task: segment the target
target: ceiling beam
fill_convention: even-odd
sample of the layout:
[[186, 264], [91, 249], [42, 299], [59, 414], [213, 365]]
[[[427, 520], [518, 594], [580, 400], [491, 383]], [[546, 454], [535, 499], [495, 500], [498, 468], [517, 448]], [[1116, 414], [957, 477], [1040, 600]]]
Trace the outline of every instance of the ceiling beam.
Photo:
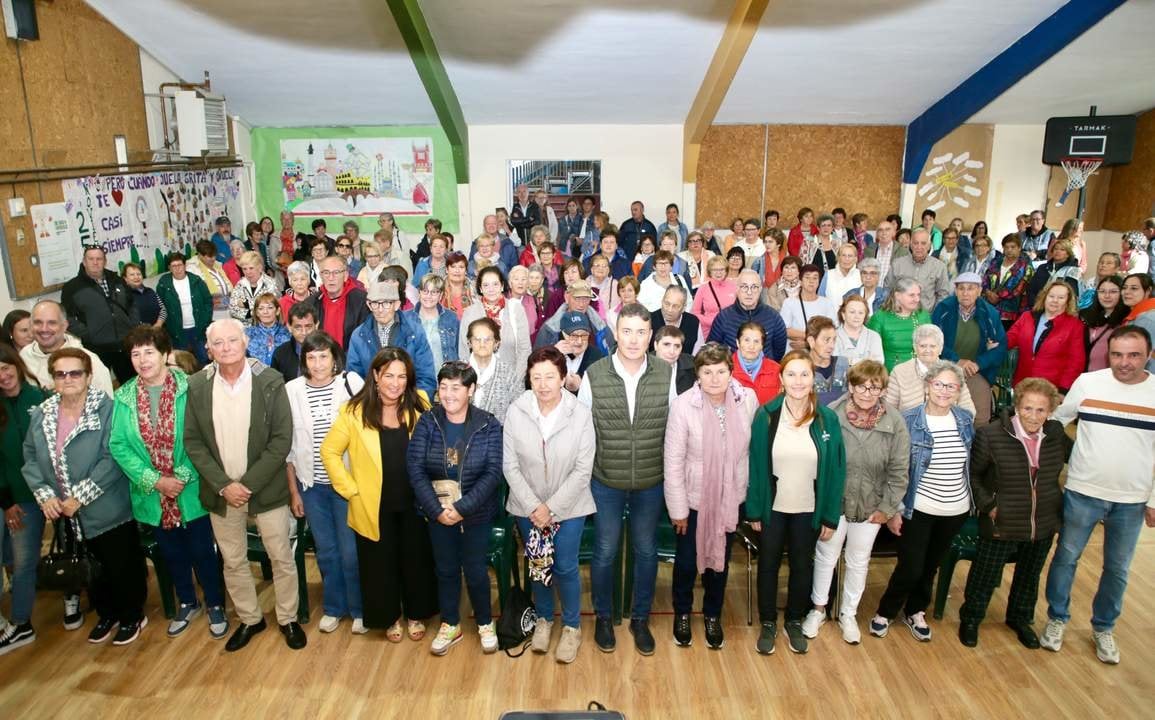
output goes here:
[[689, 183], [695, 182], [696, 178], [700, 148], [707, 131], [712, 124], [761, 21], [770, 0], [735, 0], [734, 8], [708, 69], [687, 116], [684, 127], [683, 168], [683, 181]]
[[417, 0], [386, 0], [408, 49], [416, 70], [423, 83], [441, 126], [451, 145], [457, 184], [469, 183], [468, 150], [468, 130], [459, 101], [441, 59], [434, 40]]
[[916, 183], [935, 143], [989, 104], [1120, 6], [1126, 0], [1071, 0], [993, 59], [919, 116], [907, 127], [903, 174], [903, 183]]

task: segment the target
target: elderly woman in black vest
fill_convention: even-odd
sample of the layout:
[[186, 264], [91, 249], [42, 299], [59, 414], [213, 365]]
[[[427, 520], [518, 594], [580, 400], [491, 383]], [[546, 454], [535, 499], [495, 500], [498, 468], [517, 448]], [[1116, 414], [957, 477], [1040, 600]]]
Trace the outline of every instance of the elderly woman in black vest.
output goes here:
[[1007, 603], [1006, 622], [1026, 648], [1037, 649], [1041, 644], [1032, 626], [1040, 575], [1061, 524], [1063, 500], [1059, 477], [1074, 444], [1059, 421], [1047, 419], [1060, 404], [1059, 392], [1051, 382], [1041, 378], [1026, 378], [1015, 387], [1015, 413], [977, 428], [971, 454], [971, 485], [980, 523], [980, 540], [966, 583], [964, 604], [960, 608], [959, 640], [968, 647], [977, 646], [979, 626], [1008, 559], [1017, 552], [1014, 576]]

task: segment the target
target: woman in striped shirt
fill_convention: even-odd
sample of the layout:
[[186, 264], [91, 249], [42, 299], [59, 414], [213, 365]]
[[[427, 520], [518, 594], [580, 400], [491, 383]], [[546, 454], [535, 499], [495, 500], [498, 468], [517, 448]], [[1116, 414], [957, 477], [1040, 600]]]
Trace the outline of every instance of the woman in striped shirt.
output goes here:
[[963, 370], [952, 362], [940, 360], [930, 365], [925, 375], [926, 403], [902, 413], [911, 437], [910, 481], [900, 511], [887, 523], [892, 533], [899, 537], [897, 563], [870, 627], [871, 634], [885, 638], [891, 621], [903, 610], [905, 623], [918, 641], [931, 640], [931, 630], [926, 622], [925, 611], [931, 600], [933, 581], [942, 558], [973, 509], [969, 478], [969, 454], [974, 434], [973, 414], [957, 406], [965, 380]]
[[353, 531], [348, 524], [348, 502], [334, 490], [320, 454], [320, 447], [331, 427], [341, 405], [363, 387], [363, 381], [356, 373], [344, 372], [344, 354], [337, 342], [322, 330], [307, 335], [301, 346], [302, 375], [286, 384], [293, 420], [293, 438], [287, 466], [290, 491], [290, 508], [295, 517], [306, 517], [315, 542], [317, 563], [323, 580], [323, 615], [317, 628], [326, 634], [336, 630], [342, 617], [347, 615], [352, 618], [352, 632], [359, 635], [365, 632], [356, 544]]

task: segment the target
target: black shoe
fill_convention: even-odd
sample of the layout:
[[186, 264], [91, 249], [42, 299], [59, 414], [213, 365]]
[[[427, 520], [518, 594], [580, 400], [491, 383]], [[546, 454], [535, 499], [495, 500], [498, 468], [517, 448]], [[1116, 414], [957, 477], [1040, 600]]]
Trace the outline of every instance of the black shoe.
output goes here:
[[264, 631], [267, 627], [266, 621], [262, 618], [258, 623], [250, 625], [241, 623], [227, 642], [225, 648], [226, 652], [233, 652], [238, 651], [244, 648], [256, 634]]
[[291, 649], [296, 650], [304, 648], [307, 644], [307, 638], [301, 626], [294, 621], [278, 626], [285, 638], [287, 646]]
[[611, 618], [598, 616], [595, 622], [595, 643], [600, 650], [607, 653], [615, 651], [616, 646], [616, 639], [613, 624]]
[[147, 626], [148, 622], [147, 616], [142, 616], [137, 622], [129, 624], [121, 624], [112, 642], [116, 646], [121, 646], [130, 644], [138, 638], [143, 628]]
[[649, 656], [654, 654], [656, 644], [652, 634], [648, 626], [648, 619], [631, 619], [629, 629], [634, 638], [636, 650], [643, 656]]
[[775, 652], [776, 630], [776, 622], [762, 622], [761, 629], [756, 648], [758, 653], [765, 655], [771, 655]]
[[722, 625], [719, 618], [706, 616], [704, 618], [706, 641], [710, 649], [721, 649], [724, 641], [724, 637]]
[[692, 633], [690, 619], [690, 615], [686, 614], [677, 614], [674, 619], [673, 632], [674, 638], [677, 645], [683, 647], [689, 647], [692, 643]]
[[118, 624], [116, 620], [104, 618], [100, 618], [88, 636], [88, 642], [96, 644], [102, 643], [111, 637]]
[[1008, 627], [1015, 631], [1017, 637], [1020, 643], [1028, 649], [1036, 649], [1040, 648], [1040, 641], [1038, 635], [1030, 624], [1024, 623], [1017, 623], [1007, 622]]
[[28, 621], [20, 625], [8, 625], [0, 634], [0, 655], [3, 655], [11, 651], [30, 644], [36, 640], [36, 634], [32, 626]]
[[788, 637], [789, 648], [793, 652], [799, 654], [805, 654], [808, 650], [808, 641], [803, 633], [801, 621], [788, 621], [785, 625], [785, 630]]
[[979, 627], [978, 623], [963, 621], [960, 625], [958, 633], [959, 639], [962, 644], [967, 647], [976, 647], [978, 643]]

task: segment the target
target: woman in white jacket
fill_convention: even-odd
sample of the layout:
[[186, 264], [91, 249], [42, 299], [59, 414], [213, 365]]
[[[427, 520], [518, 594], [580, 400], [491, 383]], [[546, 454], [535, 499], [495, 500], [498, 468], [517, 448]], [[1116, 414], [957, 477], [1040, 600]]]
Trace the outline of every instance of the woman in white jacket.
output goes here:
[[317, 563], [323, 579], [323, 615], [317, 628], [326, 633], [336, 630], [342, 617], [349, 615], [353, 622], [352, 631], [356, 634], [367, 632], [363, 622], [362, 602], [355, 536], [348, 524], [348, 502], [335, 491], [321, 460], [320, 447], [342, 405], [364, 385], [358, 374], [343, 371], [344, 353], [333, 338], [320, 330], [307, 336], [301, 346], [303, 374], [285, 385], [293, 420], [293, 435], [287, 468], [290, 493], [290, 508], [295, 517], [306, 517], [314, 539]]
[[581, 642], [580, 619], [581, 582], [578, 567], [578, 552], [586, 516], [596, 511], [590, 487], [595, 444], [595, 435], [591, 411], [562, 387], [567, 371], [565, 356], [552, 345], [536, 349], [528, 360], [528, 375], [531, 388], [511, 404], [504, 423], [503, 470], [510, 489], [506, 509], [515, 517], [531, 558], [530, 562], [533, 594], [537, 616], [532, 643], [533, 652], [548, 653], [554, 617], [553, 583], [561, 597], [563, 627], [555, 658], [560, 664], [574, 661]]
[[706, 343], [693, 359], [697, 383], [673, 401], [668, 418], [663, 451], [665, 501], [676, 535], [676, 551], [673, 575], [674, 637], [678, 646], [690, 646], [692, 638], [690, 620], [695, 580], [701, 573], [704, 592], [703, 619], [709, 648], [722, 648], [723, 634], [720, 618], [725, 592], [730, 549], [739, 518], [739, 506], [746, 497], [749, 474], [749, 451], [752, 420], [758, 405], [755, 393], [732, 379], [733, 357], [729, 348], [718, 343]]

